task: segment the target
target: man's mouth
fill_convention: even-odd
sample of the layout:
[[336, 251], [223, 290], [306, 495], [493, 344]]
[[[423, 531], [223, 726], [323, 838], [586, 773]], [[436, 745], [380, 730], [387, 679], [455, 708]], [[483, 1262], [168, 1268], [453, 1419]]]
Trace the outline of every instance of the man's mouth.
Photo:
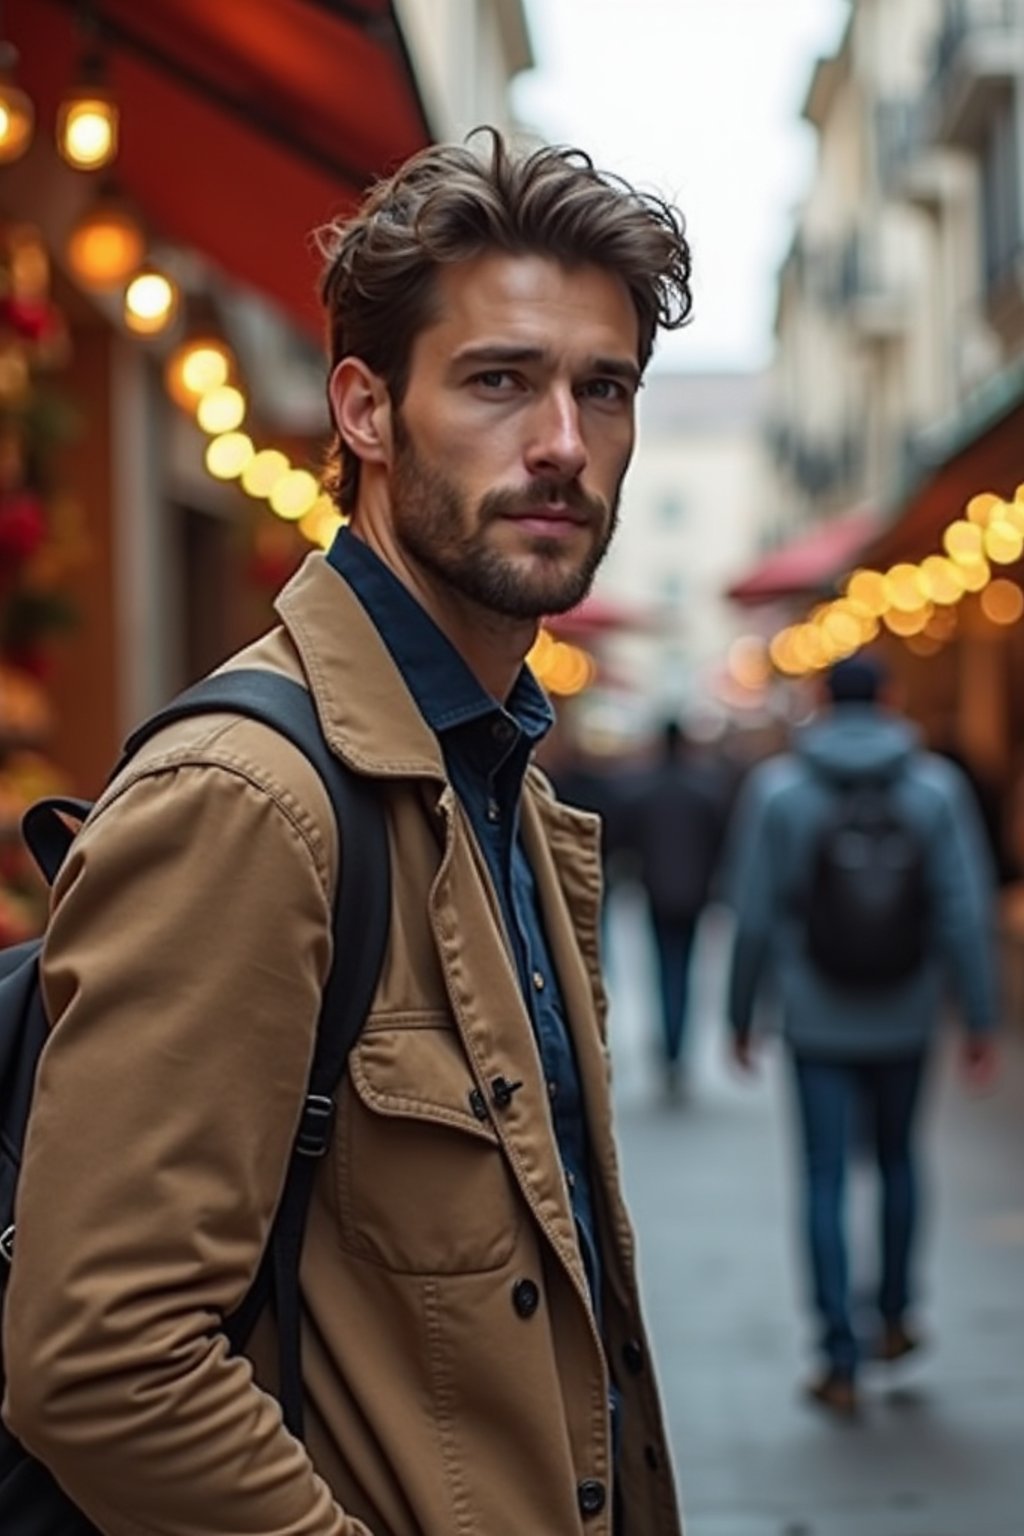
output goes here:
[[579, 529], [588, 527], [592, 519], [587, 513], [564, 502], [536, 504], [503, 514], [510, 520], [515, 522], [526, 531], [551, 537], [566, 536]]

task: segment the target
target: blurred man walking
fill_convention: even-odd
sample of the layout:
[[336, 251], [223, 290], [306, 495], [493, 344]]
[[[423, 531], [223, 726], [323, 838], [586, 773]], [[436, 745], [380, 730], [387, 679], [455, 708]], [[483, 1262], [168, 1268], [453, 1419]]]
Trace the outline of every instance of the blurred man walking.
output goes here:
[[663, 727], [660, 760], [629, 788], [624, 818], [625, 840], [638, 857], [640, 877], [647, 900], [658, 965], [662, 1068], [667, 1096], [677, 1098], [685, 1085], [685, 1054], [691, 962], [698, 922], [708, 902], [712, 878], [718, 862], [726, 817], [727, 792], [723, 777], [710, 765], [699, 764], [678, 722], [669, 719]]
[[773, 759], [753, 772], [742, 798], [731, 842], [730, 881], [737, 926], [730, 981], [729, 1008], [736, 1059], [746, 1069], [753, 1064], [753, 1010], [760, 983], [772, 972], [792, 1057], [804, 1156], [806, 1238], [824, 1369], [808, 1387], [812, 1400], [845, 1415], [857, 1410], [856, 1375], [861, 1349], [851, 1321], [842, 1205], [848, 1143], [857, 1112], [868, 1113], [881, 1185], [881, 1269], [876, 1299], [882, 1327], [872, 1350], [890, 1362], [906, 1355], [917, 1342], [908, 1319], [917, 1210], [914, 1127], [929, 1045], [939, 1019], [947, 976], [956, 983], [967, 1027], [962, 1061], [971, 1082], [985, 1083], [994, 1070], [995, 997], [990, 866], [967, 782], [952, 764], [920, 749], [913, 729], [883, 704], [884, 674], [871, 659], [853, 658], [837, 665], [826, 680], [831, 708], [803, 732], [793, 753]]

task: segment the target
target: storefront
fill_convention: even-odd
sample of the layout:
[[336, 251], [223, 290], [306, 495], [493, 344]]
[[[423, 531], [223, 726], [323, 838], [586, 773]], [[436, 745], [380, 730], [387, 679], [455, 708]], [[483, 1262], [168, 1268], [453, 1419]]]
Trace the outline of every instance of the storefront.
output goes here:
[[[365, 186], [431, 137], [390, 0], [338, 5], [301, 0], [246, 0], [246, 5], [209, 5], [203, 0], [108, 0], [85, 6], [60, 0], [8, 0], [2, 30], [18, 54], [0, 87], [0, 850], [11, 847], [21, 805], [54, 783], [89, 794], [100, 787], [125, 730], [153, 705], [263, 625], [273, 588], [315, 537], [315, 477], [325, 430], [313, 229], [352, 207]], [[183, 389], [175, 358], [186, 341], [206, 341], [213, 385]], [[80, 119], [74, 140], [75, 109], [91, 100], [106, 112], [107, 130]], [[167, 324], [155, 324], [146, 303], [166, 279]], [[141, 307], [134, 320], [125, 305], [136, 278]], [[0, 938], [18, 934], [16, 911], [6, 926], [0, 912]]]

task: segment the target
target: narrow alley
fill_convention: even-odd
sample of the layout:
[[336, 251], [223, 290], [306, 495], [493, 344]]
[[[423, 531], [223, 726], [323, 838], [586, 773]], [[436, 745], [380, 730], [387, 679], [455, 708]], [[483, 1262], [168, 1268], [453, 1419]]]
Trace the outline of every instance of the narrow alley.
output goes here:
[[[613, 909], [609, 958], [613, 1003], [611, 1029], [624, 1174], [638, 1231], [641, 1264], [689, 1536], [1024, 1536], [1024, 1032], [1008, 1033], [1001, 1083], [992, 1097], [971, 1100], [963, 1091], [949, 1058], [936, 1063], [926, 1124], [928, 1171], [922, 1322], [929, 1346], [900, 1368], [866, 1368], [863, 1416], [853, 1424], [834, 1421], [801, 1400], [800, 1385], [813, 1363], [797, 1265], [788, 1090], [781, 1051], [768, 1047], [756, 1082], [740, 1081], [727, 1060], [721, 1004], [724, 918], [714, 913], [702, 936], [694, 1000], [691, 1093], [683, 1105], [666, 1105], [651, 1061], [653, 979], [641, 912], [627, 892]], [[851, 1191], [854, 1275], [870, 1286], [871, 1227], [867, 1191], [856, 1180]]]

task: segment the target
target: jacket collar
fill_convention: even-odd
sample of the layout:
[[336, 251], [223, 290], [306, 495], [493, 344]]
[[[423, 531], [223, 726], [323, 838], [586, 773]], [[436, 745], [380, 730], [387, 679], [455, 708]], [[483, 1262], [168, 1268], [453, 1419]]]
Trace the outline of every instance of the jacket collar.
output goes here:
[[312, 553], [279, 595], [274, 607], [298, 651], [328, 744], [340, 757], [358, 771], [382, 777], [427, 777], [444, 782], [446, 775], [440, 747], [369, 616], [348, 584], [328, 565], [323, 553]]

